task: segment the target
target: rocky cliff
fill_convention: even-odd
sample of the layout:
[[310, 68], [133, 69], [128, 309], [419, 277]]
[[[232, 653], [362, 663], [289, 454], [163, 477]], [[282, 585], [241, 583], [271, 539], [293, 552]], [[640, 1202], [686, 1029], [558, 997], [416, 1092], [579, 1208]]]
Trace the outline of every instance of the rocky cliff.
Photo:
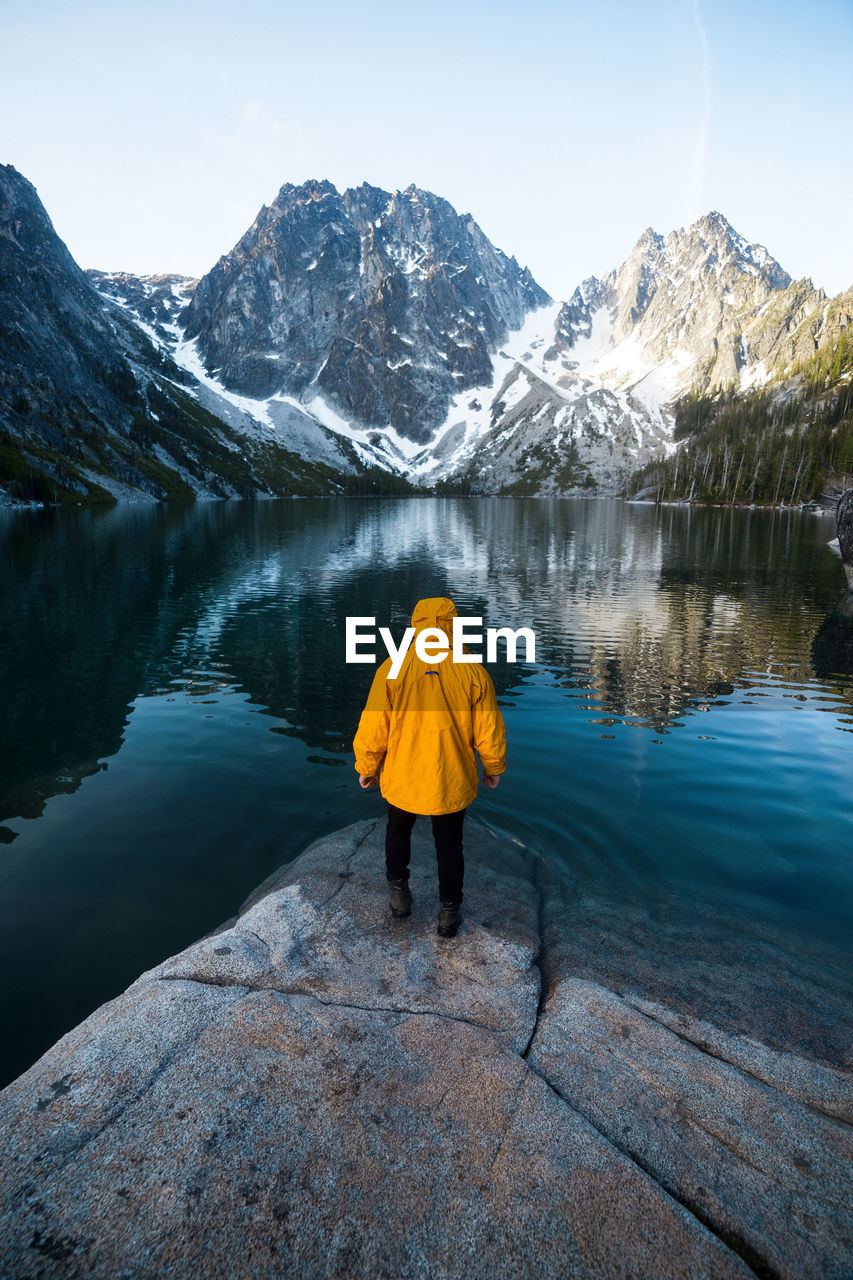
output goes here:
[[[243, 496], [254, 493], [328, 492], [336, 479], [329, 468], [280, 448], [253, 419], [238, 415], [230, 422], [215, 403], [212, 412], [204, 405], [196, 378], [176, 364], [125, 308], [106, 301], [60, 241], [33, 186], [11, 166], [0, 166], [0, 500], [61, 502]], [[353, 464], [340, 457], [341, 471]]]
[[632, 381], [641, 372], [664, 393], [737, 380], [751, 357], [741, 342], [743, 332], [772, 297], [787, 290], [792, 280], [763, 246], [746, 242], [720, 213], [712, 212], [689, 227], [663, 236], [647, 228], [624, 263], [601, 280], [586, 280], [559, 313], [555, 346], [548, 355], [570, 371], [574, 360], [597, 356], [599, 376], [616, 384]]
[[744, 390], [786, 373], [837, 338], [851, 322], [852, 291], [831, 299], [808, 280], [793, 281], [763, 246], [746, 242], [720, 213], [713, 212], [687, 228], [662, 236], [648, 228], [622, 266], [601, 279], [586, 280], [557, 314], [555, 342], [545, 358], [559, 377], [571, 376], [577, 367], [594, 367], [599, 377], [612, 386], [653, 387], [656, 393], [673, 397], [688, 389], [703, 391], [734, 385]]
[[817, 350], [831, 350], [851, 324], [853, 292], [831, 299], [807, 280], [794, 282], [762, 245], [747, 243], [720, 213], [712, 212], [688, 228], [662, 235], [647, 229], [623, 264], [600, 280], [593, 277], [580, 284], [568, 302], [532, 317], [510, 360], [499, 368], [494, 385], [467, 408], [437, 459], [436, 474], [466, 472], [475, 487], [492, 492], [561, 492], [569, 488], [620, 493], [629, 474], [673, 449], [674, 406], [686, 393], [736, 386], [741, 392], [790, 375]]
[[320, 396], [345, 418], [363, 426], [389, 428], [406, 439], [425, 444], [445, 417], [453, 394], [481, 382], [491, 371], [490, 355], [511, 329], [518, 328], [527, 312], [551, 300], [524, 269], [493, 247], [470, 215], [460, 216], [446, 200], [413, 186], [393, 194], [364, 184], [340, 194], [330, 182], [283, 186], [271, 206], [265, 206], [239, 243], [197, 284], [184, 318], [187, 338], [196, 338], [207, 369], [217, 374], [226, 387], [258, 398], [283, 393], [309, 402]]
[[853, 488], [844, 492], [839, 499], [836, 511], [839, 551], [843, 562], [849, 585], [853, 589]]
[[9, 1277], [269, 1276], [606, 1277], [841, 1277], [850, 1273], [850, 993], [821, 983], [819, 959], [781, 950], [772, 930], [754, 929], [748, 949], [714, 902], [696, 908], [730, 961], [711, 967], [696, 950], [696, 927], [677, 903], [659, 903], [653, 920], [605, 897], [581, 901], [526, 849], [472, 824], [467, 837], [464, 928], [452, 943], [436, 938], [434, 856], [424, 831], [415, 833], [412, 919], [394, 922], [387, 911], [380, 825], [364, 821], [321, 841], [257, 889], [234, 922], [148, 973], [66, 1037], [1, 1095], [5, 1163], [0, 1186], [2, 1272]]

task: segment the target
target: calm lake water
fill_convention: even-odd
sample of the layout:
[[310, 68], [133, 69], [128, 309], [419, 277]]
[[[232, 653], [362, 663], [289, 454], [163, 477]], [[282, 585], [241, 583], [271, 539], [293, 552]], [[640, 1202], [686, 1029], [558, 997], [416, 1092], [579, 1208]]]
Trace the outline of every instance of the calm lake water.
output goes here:
[[20, 1072], [65, 1031], [151, 966], [229, 917], [256, 883], [324, 832], [383, 810], [379, 797], [359, 792], [350, 745], [374, 668], [344, 665], [345, 616], [372, 615], [399, 636], [418, 597], [445, 594], [486, 625], [533, 626], [538, 640], [536, 665], [492, 665], [508, 731], [508, 771], [499, 790], [481, 795], [475, 813], [540, 850], [553, 872], [583, 889], [605, 884], [628, 902], [676, 885], [686, 898], [722, 893], [745, 920], [763, 912], [805, 945], [813, 937], [843, 957], [853, 886], [853, 622], [836, 611], [845, 585], [841, 563], [827, 548], [834, 522], [804, 514], [644, 507], [597, 501], [504, 499], [369, 500], [347, 499], [6, 515], [0, 521], [0, 638], [4, 723], [0, 746], [3, 1082]]

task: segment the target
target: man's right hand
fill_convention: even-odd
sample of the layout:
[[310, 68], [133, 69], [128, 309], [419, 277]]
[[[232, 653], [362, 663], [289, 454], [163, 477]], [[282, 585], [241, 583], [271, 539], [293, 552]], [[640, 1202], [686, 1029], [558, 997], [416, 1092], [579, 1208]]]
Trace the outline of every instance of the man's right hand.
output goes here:
[[483, 782], [485, 786], [491, 789], [497, 788], [500, 782], [500, 775], [491, 775], [484, 772], [483, 777]]
[[372, 776], [359, 775], [359, 781], [361, 788], [366, 790], [373, 789], [378, 785], [378, 777]]

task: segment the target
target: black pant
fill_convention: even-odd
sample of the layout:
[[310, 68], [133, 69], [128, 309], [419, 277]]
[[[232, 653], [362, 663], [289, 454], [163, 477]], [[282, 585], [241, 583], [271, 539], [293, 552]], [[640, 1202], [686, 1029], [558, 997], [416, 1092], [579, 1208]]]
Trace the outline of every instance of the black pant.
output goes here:
[[[438, 867], [439, 895], [441, 902], [462, 903], [464, 869], [462, 831], [466, 808], [455, 812], [431, 817]], [[395, 807], [389, 803], [385, 845], [387, 879], [408, 879], [411, 851], [411, 833], [417, 815]]]

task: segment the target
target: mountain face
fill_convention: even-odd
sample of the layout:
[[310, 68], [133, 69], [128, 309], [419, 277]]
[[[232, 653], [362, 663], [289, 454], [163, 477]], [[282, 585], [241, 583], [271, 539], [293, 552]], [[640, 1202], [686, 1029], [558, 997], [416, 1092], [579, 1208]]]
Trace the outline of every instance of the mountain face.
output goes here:
[[749, 244], [715, 211], [688, 228], [663, 237], [647, 229], [624, 264], [604, 278], [585, 281], [559, 313], [553, 358], [570, 371], [575, 360], [597, 356], [599, 376], [624, 385], [642, 371], [656, 379], [664, 391], [674, 394], [687, 388], [704, 391], [733, 384], [754, 385], [785, 364], [807, 357], [818, 347], [824, 321], [818, 314], [827, 298], [808, 281], [794, 282], [762, 245]]
[[0, 167], [0, 327], [3, 349], [3, 366], [0, 375], [0, 415], [5, 449], [12, 452], [9, 478], [30, 486], [33, 498], [39, 494], [47, 475], [67, 491], [88, 495], [87, 472], [97, 464], [97, 448], [87, 440], [88, 433], [100, 433], [112, 419], [127, 427], [130, 415], [122, 411], [118, 394], [130, 376], [127, 363], [117, 348], [109, 320], [92, 285], [57, 236], [33, 186], [10, 165]]
[[105, 300], [59, 239], [33, 186], [10, 165], [0, 167], [0, 502], [68, 502], [240, 496], [256, 493], [328, 492], [334, 478], [327, 468], [295, 456], [264, 437], [257, 422], [230, 424], [201, 405], [197, 381], [150, 341], [149, 333], [122, 307]]
[[567, 362], [584, 344], [607, 338], [613, 351], [605, 357], [600, 372], [631, 376], [639, 362], [656, 369], [667, 368], [673, 390], [682, 383], [719, 385], [737, 378], [745, 361], [740, 342], [744, 319], [754, 316], [775, 292], [786, 289], [792, 280], [762, 246], [748, 244], [719, 213], [711, 213], [686, 230], [675, 231], [664, 237], [649, 229], [643, 233], [625, 263], [602, 280], [587, 280], [559, 314], [557, 342]]
[[205, 366], [228, 390], [262, 399], [280, 392], [310, 406], [319, 396], [344, 418], [361, 426], [387, 429], [409, 441], [426, 443], [446, 417], [453, 395], [491, 377], [491, 355], [512, 329], [518, 329], [527, 313], [550, 300], [525, 269], [493, 247], [471, 216], [459, 216], [447, 201], [414, 186], [391, 194], [365, 184], [340, 194], [329, 182], [283, 186], [272, 206], [265, 206], [240, 242], [198, 283], [183, 319], [186, 339], [195, 339]]
[[602, 279], [586, 279], [566, 303], [533, 317], [506, 365], [497, 368], [493, 384], [471, 399], [426, 473], [433, 475], [464, 474], [473, 488], [496, 492], [565, 492], [568, 488], [620, 493], [630, 473], [673, 448], [674, 404], [688, 390], [711, 390], [733, 384], [745, 391], [789, 372], [826, 343], [835, 343], [849, 321], [849, 294], [830, 300], [807, 281], [793, 282], [763, 246], [747, 243], [719, 213], [711, 213], [688, 228], [663, 237], [647, 229], [623, 264]]
[[718, 212], [664, 237], [647, 229], [623, 264], [604, 277], [585, 280], [566, 303], [554, 302], [516, 261], [494, 247], [469, 215], [459, 215], [445, 200], [413, 186], [390, 194], [366, 184], [340, 193], [327, 181], [284, 186], [231, 251], [203, 279], [80, 270], [54, 231], [33, 187], [10, 166], [0, 169], [0, 322], [4, 338], [0, 385], [0, 485], [13, 497], [82, 500], [332, 492], [364, 483], [491, 493], [621, 493], [633, 472], [674, 452], [675, 407], [684, 393], [734, 386], [745, 392], [769, 382], [786, 396], [806, 361], [850, 332], [853, 293], [829, 299], [809, 281], [793, 281], [762, 246], [746, 242]]

